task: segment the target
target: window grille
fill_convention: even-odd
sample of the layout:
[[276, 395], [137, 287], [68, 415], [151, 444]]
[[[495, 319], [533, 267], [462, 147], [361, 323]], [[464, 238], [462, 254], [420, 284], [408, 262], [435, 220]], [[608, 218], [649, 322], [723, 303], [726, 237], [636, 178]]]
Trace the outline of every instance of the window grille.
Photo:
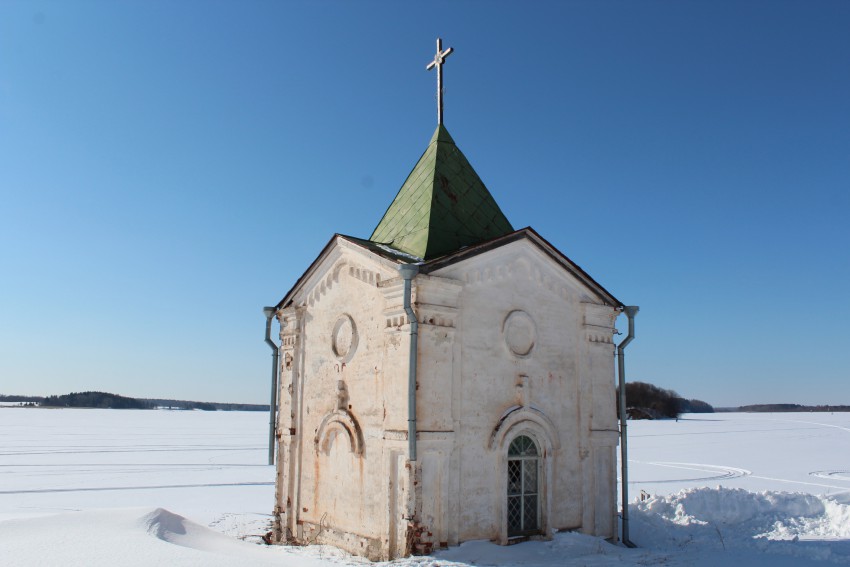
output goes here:
[[514, 536], [525, 535], [537, 532], [539, 528], [539, 471], [540, 461], [537, 447], [533, 440], [527, 436], [518, 436], [510, 445], [508, 450], [507, 485], [507, 510], [508, 536]]

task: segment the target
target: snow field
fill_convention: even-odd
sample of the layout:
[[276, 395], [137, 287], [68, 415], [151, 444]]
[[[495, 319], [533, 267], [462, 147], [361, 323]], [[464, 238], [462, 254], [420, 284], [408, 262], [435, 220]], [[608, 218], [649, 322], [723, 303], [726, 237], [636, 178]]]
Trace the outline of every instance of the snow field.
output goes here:
[[60, 512], [123, 507], [162, 507], [235, 536], [264, 533], [273, 506], [274, 472], [267, 464], [267, 413], [145, 410], [51, 409], [11, 408], [0, 410], [0, 519], [37, 516]]
[[[274, 469], [266, 464], [267, 414], [250, 412], [206, 412], [0, 408], [0, 562], [3, 566], [212, 565], [303, 566], [362, 565], [368, 562], [323, 545], [302, 548], [270, 547], [254, 544], [267, 529], [273, 504]], [[392, 566], [514, 565], [552, 567], [556, 565], [619, 566], [657, 565], [674, 566], [740, 565], [744, 566], [799, 567], [850, 562], [850, 414], [715, 414], [686, 416], [678, 421], [630, 422], [630, 535], [640, 548], [630, 549], [576, 533], [559, 533], [550, 541], [534, 541], [504, 548], [487, 542], [469, 542], [435, 555], [393, 561]]]
[[628, 428], [630, 456], [630, 491], [637, 495], [641, 490], [651, 494], [667, 494], [695, 486], [718, 486], [743, 488], [752, 491], [799, 491], [814, 494], [827, 494], [850, 492], [850, 413], [784, 413], [754, 414], [718, 413], [714, 414], [690, 414], [679, 420], [649, 421], [630, 421]]

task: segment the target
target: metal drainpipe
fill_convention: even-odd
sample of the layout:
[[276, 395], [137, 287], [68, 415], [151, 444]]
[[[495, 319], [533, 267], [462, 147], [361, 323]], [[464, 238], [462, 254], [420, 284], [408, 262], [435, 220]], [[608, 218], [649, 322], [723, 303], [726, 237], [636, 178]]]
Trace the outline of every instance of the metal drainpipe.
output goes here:
[[620, 417], [621, 451], [622, 529], [622, 543], [626, 546], [632, 548], [637, 547], [629, 538], [628, 492], [627, 425], [625, 386], [625, 376], [624, 355], [623, 351], [634, 338], [634, 319], [640, 308], [636, 306], [625, 306], [624, 311], [628, 318], [628, 335], [617, 347], [619, 386], [619, 411]]
[[408, 423], [409, 455], [409, 461], [417, 461], [416, 426], [416, 394], [418, 339], [418, 321], [411, 305], [411, 280], [420, 272], [417, 264], [403, 264], [398, 268], [404, 283], [403, 306], [410, 322], [410, 344], [408, 386], [408, 410], [409, 414]]
[[275, 465], [275, 449], [274, 445], [275, 441], [278, 379], [279, 347], [270, 339], [272, 322], [275, 312], [275, 308], [271, 307], [264, 307], [263, 311], [266, 316], [266, 320], [265, 341], [272, 350], [273, 362], [271, 386], [269, 433], [269, 442], [268, 465]]

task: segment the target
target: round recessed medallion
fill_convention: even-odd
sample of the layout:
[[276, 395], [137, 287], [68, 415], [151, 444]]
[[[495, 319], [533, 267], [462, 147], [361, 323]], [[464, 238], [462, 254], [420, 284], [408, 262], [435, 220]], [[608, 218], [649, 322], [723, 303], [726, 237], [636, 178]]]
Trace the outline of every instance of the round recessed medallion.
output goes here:
[[505, 319], [503, 325], [503, 330], [506, 344], [511, 353], [516, 356], [523, 357], [528, 356], [534, 348], [536, 340], [536, 327], [533, 320], [526, 312], [519, 310], [515, 310], [510, 312]]
[[357, 334], [356, 327], [352, 318], [348, 314], [343, 314], [335, 323], [332, 333], [332, 350], [337, 357], [346, 362], [352, 358], [357, 346]]

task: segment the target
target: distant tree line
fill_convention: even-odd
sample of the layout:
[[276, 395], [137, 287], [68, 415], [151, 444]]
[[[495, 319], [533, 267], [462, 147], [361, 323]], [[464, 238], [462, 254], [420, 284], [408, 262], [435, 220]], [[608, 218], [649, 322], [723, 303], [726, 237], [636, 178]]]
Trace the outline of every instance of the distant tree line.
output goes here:
[[48, 396], [41, 401], [40, 406], [49, 407], [103, 408], [116, 409], [151, 409], [150, 405], [140, 400], [109, 393], [93, 391], [89, 391], [56, 396]]
[[677, 418], [682, 413], [713, 413], [714, 409], [711, 405], [703, 401], [694, 399], [686, 399], [680, 396], [674, 391], [661, 388], [652, 384], [639, 382], [629, 382], [625, 384], [626, 411], [629, 418], [637, 419]]
[[163, 408], [181, 410], [225, 411], [269, 411], [269, 405], [257, 404], [222, 403], [164, 399], [137, 399], [104, 392], [90, 391], [61, 395], [54, 395], [46, 397], [11, 395], [0, 395], [0, 402], [7, 402], [20, 403], [27, 406], [95, 408], [124, 409], [148, 409]]
[[161, 399], [143, 399], [143, 401], [150, 403], [153, 407], [160, 408], [184, 410], [190, 410], [195, 409], [207, 411], [269, 411], [269, 404], [251, 404], [229, 403], [187, 401], [183, 400]]
[[679, 411], [682, 413], [713, 413], [716, 411], [714, 407], [706, 402], [696, 399], [690, 399], [678, 398], [679, 402]]
[[0, 395], [0, 402], [9, 402], [13, 403], [18, 402], [33, 402], [37, 403], [42, 401], [45, 398], [37, 396], [6, 395]]
[[742, 406], [728, 411], [747, 412], [850, 412], [850, 406], [846, 405], [822, 405], [810, 406], [798, 404], [757, 404]]

